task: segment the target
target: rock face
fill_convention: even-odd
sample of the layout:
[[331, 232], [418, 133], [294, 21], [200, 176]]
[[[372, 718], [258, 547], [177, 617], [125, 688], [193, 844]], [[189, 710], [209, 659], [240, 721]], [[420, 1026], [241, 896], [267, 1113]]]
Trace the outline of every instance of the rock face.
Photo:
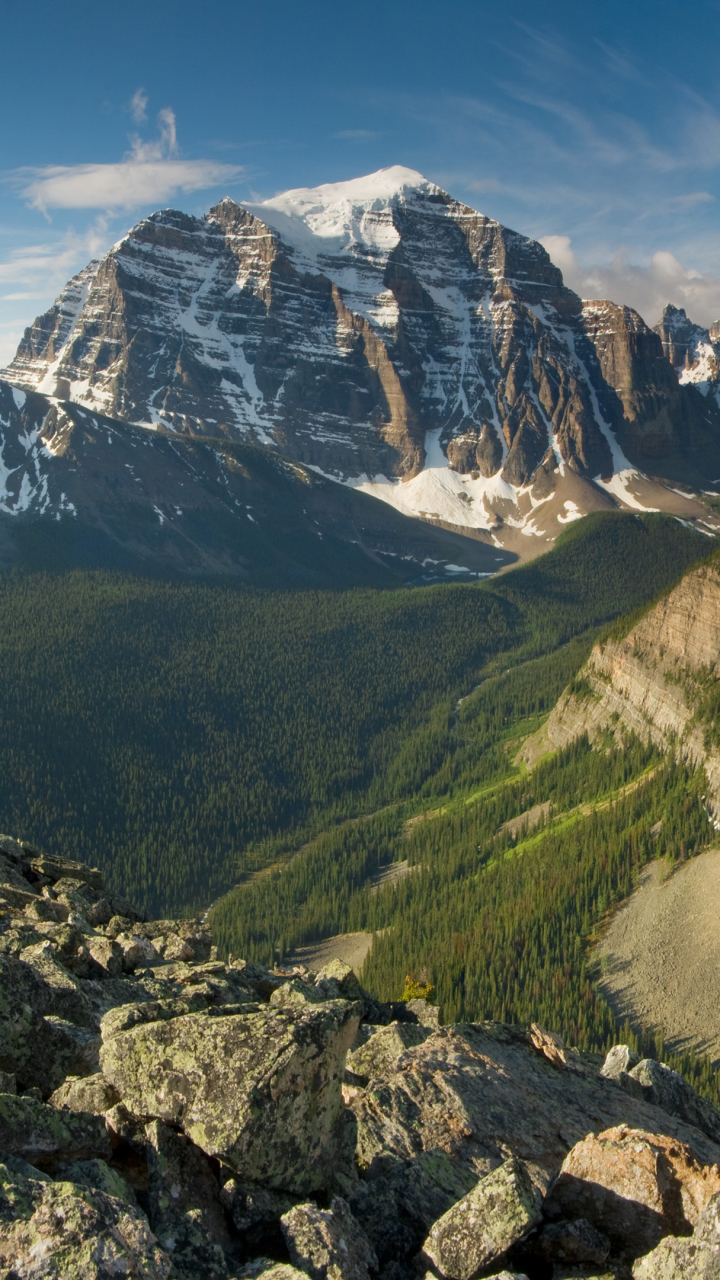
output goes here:
[[684, 310], [668, 305], [654, 331], [661, 339], [665, 356], [674, 367], [680, 384], [693, 385], [711, 402], [720, 402], [720, 343], [716, 325], [710, 331], [694, 324], [687, 316]]
[[444, 1280], [473, 1280], [477, 1273], [522, 1277], [613, 1274], [627, 1280], [630, 1263], [644, 1253], [642, 1277], [714, 1274], [720, 1182], [720, 1115], [664, 1064], [634, 1061], [625, 1046], [616, 1046], [606, 1060], [574, 1051], [543, 1027], [519, 1028], [490, 1023], [448, 1027], [427, 1002], [380, 1004], [339, 961], [320, 970], [269, 971], [251, 963], [220, 961], [201, 921], [147, 921], [106, 888], [98, 871], [0, 836], [0, 1263], [10, 1280], [108, 1280], [119, 1275], [179, 1280], [404, 1280], [428, 1270]]
[[[16, 387], [39, 391], [120, 420], [189, 434], [252, 440], [370, 492], [405, 511], [467, 529], [493, 530], [507, 516], [544, 540], [555, 537], [571, 513], [613, 503], [607, 490], [590, 482], [617, 477], [612, 493], [623, 498], [634, 465], [662, 473], [664, 459], [698, 477], [711, 456], [720, 460], [720, 408], [692, 385], [681, 385], [663, 354], [662, 340], [630, 308], [582, 301], [568, 289], [542, 246], [474, 211], [411, 170], [396, 167], [349, 182], [293, 191], [256, 205], [239, 205], [226, 197], [202, 219], [166, 209], [137, 224], [106, 256], [73, 279], [53, 307], [27, 331], [6, 376]], [[535, 527], [532, 513], [540, 501], [552, 504], [543, 514], [552, 531]], [[533, 502], [518, 492], [533, 487]]]
[[664, 750], [675, 742], [685, 759], [705, 766], [711, 790], [710, 801], [714, 812], [720, 813], [720, 754], [714, 736], [712, 688], [720, 670], [720, 563], [715, 559], [687, 573], [681, 582], [620, 640], [609, 639], [596, 645], [573, 686], [564, 692], [544, 727], [526, 741], [520, 754], [530, 765], [548, 750], [558, 750], [586, 732], [592, 741], [605, 730], [630, 729], [645, 741], [649, 736]]

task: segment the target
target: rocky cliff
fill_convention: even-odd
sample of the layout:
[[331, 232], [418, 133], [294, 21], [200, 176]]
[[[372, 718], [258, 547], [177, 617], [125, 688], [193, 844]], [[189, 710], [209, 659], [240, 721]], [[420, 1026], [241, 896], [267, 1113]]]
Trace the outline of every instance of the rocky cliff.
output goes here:
[[549, 1032], [490, 1023], [444, 1028], [439, 1010], [421, 1000], [382, 1005], [336, 960], [316, 975], [303, 968], [273, 971], [216, 955], [207, 927], [198, 920], [149, 922], [106, 887], [96, 869], [48, 856], [22, 841], [0, 836], [0, 1262], [5, 1280], [108, 1280], [119, 1275], [164, 1280], [409, 1280], [426, 1274], [439, 1280], [470, 1280], [479, 1275], [534, 1277], [711, 1277], [720, 1246], [720, 1114], [670, 1069], [618, 1046], [603, 1060], [568, 1049]]
[[676, 749], [686, 759], [705, 767], [709, 784], [709, 802], [716, 815], [720, 815], [720, 746], [716, 731], [716, 700], [720, 670], [720, 562], [715, 554], [709, 561], [691, 572], [621, 639], [607, 639], [597, 644], [572, 685], [565, 691], [545, 725], [525, 743], [520, 756], [532, 765], [547, 750], [557, 750], [586, 732], [592, 741], [608, 730], [620, 736], [625, 728], [645, 739], [650, 738], [665, 750]]
[[693, 517], [705, 514], [637, 470], [703, 487], [709, 471], [720, 476], [720, 407], [693, 385], [681, 385], [663, 354], [662, 340], [630, 308], [583, 302], [567, 288], [541, 245], [476, 212], [411, 170], [396, 167], [350, 182], [294, 191], [256, 205], [239, 205], [226, 198], [201, 219], [166, 209], [135, 226], [107, 255], [71, 281], [52, 309], [28, 329], [6, 374], [9, 381], [135, 424], [255, 441], [410, 513], [468, 530], [484, 530], [505, 545], [516, 529], [539, 551], [571, 518], [604, 505], [659, 507]]

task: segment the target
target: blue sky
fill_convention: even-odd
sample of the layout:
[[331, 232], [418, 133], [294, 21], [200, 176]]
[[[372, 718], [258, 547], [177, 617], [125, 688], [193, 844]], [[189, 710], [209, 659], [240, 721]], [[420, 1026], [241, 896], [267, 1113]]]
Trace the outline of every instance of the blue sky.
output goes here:
[[154, 208], [170, 205], [200, 214], [225, 193], [239, 200], [263, 198], [286, 188], [342, 180], [396, 163], [410, 166], [492, 217], [544, 241], [571, 285], [584, 294], [634, 304], [651, 324], [668, 299], [706, 325], [720, 315], [720, 0], [699, 0], [692, 8], [658, 0], [527, 3], [367, 0], [361, 5], [325, 0], [251, 0], [127, 0], [123, 3], [36, 0], [34, 5], [6, 4], [3, 14], [3, 75], [0, 84], [0, 365], [10, 358], [25, 325], [48, 306], [67, 278]]

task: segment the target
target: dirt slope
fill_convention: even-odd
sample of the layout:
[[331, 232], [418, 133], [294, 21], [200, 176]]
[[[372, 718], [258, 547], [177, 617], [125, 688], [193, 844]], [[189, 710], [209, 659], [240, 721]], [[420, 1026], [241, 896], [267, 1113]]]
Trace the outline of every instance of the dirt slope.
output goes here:
[[720, 852], [717, 848], [684, 864], [671, 877], [664, 879], [665, 863], [658, 860], [644, 871], [637, 890], [617, 911], [597, 950], [604, 973], [600, 986], [617, 1014], [634, 1022], [663, 1026], [668, 1046], [675, 1049], [692, 1047], [717, 1061], [720, 1057]]

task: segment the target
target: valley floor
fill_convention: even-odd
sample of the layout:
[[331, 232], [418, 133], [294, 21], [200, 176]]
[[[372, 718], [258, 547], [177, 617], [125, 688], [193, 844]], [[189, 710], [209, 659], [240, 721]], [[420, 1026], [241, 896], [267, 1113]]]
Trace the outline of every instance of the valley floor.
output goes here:
[[720, 1059], [720, 955], [720, 850], [714, 849], [680, 865], [670, 877], [665, 859], [658, 859], [643, 870], [635, 893], [617, 909], [597, 950], [603, 972], [599, 986], [619, 1019], [629, 1018], [634, 1025], [663, 1026], [667, 1045], [677, 1052], [692, 1048], [714, 1060]]

